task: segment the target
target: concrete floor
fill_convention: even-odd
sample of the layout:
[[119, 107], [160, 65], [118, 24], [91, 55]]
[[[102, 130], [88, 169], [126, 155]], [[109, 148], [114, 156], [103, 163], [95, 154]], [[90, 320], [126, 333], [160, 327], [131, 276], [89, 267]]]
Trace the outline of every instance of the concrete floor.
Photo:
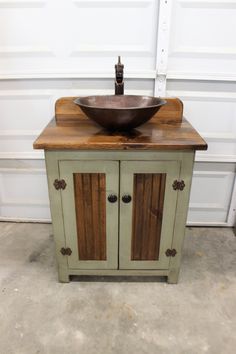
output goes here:
[[114, 280], [110, 278], [81, 278], [68, 284], [58, 284], [54, 253], [51, 225], [43, 224], [26, 224], [0, 223], [0, 354], [110, 354], [159, 354], [199, 354], [203, 353], [230, 354], [236, 353], [236, 239], [231, 229], [201, 228], [187, 229], [181, 275], [179, 285], [169, 285], [164, 282], [146, 281], [139, 282], [136, 278]]

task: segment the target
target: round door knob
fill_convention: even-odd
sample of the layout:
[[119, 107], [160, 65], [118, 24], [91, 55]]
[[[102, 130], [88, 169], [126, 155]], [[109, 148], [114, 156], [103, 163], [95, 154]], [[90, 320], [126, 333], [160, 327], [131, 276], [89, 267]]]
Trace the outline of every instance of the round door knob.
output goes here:
[[122, 197], [122, 201], [125, 203], [130, 203], [132, 199], [130, 195], [123, 195]]
[[114, 194], [112, 194], [108, 196], [108, 201], [111, 203], [115, 203], [117, 200], [117, 196]]

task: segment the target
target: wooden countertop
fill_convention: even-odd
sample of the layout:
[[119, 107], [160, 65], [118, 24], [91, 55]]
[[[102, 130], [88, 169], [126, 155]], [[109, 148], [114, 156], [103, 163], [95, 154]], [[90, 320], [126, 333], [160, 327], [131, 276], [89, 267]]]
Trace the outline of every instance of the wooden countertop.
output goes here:
[[183, 110], [183, 106], [181, 101], [177, 99], [167, 99], [167, 105], [162, 107], [158, 113], [148, 122], [140, 126], [131, 132], [126, 132], [110, 133], [86, 117], [79, 107], [73, 103], [74, 97], [61, 98], [56, 102], [55, 117], [47, 126], [36, 140], [33, 145], [35, 149], [56, 150], [107, 150], [138, 150], [207, 150], [207, 144], [186, 119], [182, 118]]
[[140, 149], [145, 150], [207, 150], [207, 145], [205, 142], [185, 118], [181, 123], [159, 123], [150, 121], [134, 130], [132, 133], [109, 133], [96, 124], [89, 120], [81, 120], [77, 125], [71, 126], [65, 126], [57, 125], [54, 118], [44, 130], [34, 143], [34, 149], [58, 150], [69, 149], [88, 149], [103, 150], [107, 149], [122, 150]]

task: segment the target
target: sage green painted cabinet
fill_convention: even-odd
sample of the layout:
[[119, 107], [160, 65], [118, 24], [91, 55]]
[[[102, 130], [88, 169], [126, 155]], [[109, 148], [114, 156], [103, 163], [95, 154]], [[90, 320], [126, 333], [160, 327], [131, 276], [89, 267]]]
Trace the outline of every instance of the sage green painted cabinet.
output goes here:
[[65, 180], [67, 185], [61, 194], [65, 235], [66, 243], [72, 251], [71, 255], [68, 258], [68, 265], [71, 268], [88, 269], [118, 269], [118, 226], [119, 206], [118, 201], [110, 203], [108, 199], [110, 194], [118, 196], [119, 192], [119, 161], [59, 161], [59, 167], [60, 179]]
[[182, 246], [184, 237], [186, 219], [194, 156], [194, 152], [145, 152], [139, 151], [131, 152], [109, 151], [46, 151], [46, 159], [51, 208], [59, 272], [59, 280], [65, 282], [69, 281], [69, 275], [158, 275], [167, 276], [170, 283], [176, 283], [178, 279]]
[[[119, 265], [120, 269], [168, 269], [170, 258], [165, 255], [167, 249], [171, 249], [174, 227], [177, 193], [172, 187], [173, 181], [178, 180], [180, 169], [180, 163], [176, 161], [161, 161], [156, 162], [146, 161], [122, 161], [120, 169], [120, 221], [119, 225], [120, 229]], [[125, 195], [129, 195], [132, 199], [130, 203], [124, 203], [121, 197]]]

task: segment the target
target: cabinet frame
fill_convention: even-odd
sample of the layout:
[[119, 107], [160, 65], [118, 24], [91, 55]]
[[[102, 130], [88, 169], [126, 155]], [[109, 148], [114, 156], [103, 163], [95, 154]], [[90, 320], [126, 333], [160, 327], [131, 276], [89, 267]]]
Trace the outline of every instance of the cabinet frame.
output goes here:
[[[59, 160], [59, 167], [60, 179], [64, 179], [66, 181], [67, 185], [65, 190], [61, 190], [61, 196], [64, 220], [65, 238], [68, 245], [73, 251], [70, 257], [68, 257], [68, 265], [70, 268], [91, 269], [118, 269], [118, 263], [117, 255], [118, 251], [118, 202], [114, 203], [109, 203], [108, 199], [108, 195], [112, 193], [118, 196], [119, 192], [119, 161], [106, 161], [96, 160], [92, 161], [78, 160]], [[74, 173], [103, 173], [106, 177], [105, 207], [106, 211], [106, 220], [105, 224], [106, 232], [106, 260], [81, 260], [79, 254], [77, 236], [77, 222], [75, 206], [75, 196], [73, 176]]]
[[[119, 259], [119, 269], [166, 269], [169, 267], [170, 257], [166, 257], [165, 253], [168, 248], [171, 248], [172, 242], [175, 219], [175, 214], [178, 192], [173, 190], [172, 184], [175, 179], [179, 179], [181, 161], [144, 161], [142, 160], [140, 164], [138, 161], [121, 161], [120, 176], [120, 218]], [[131, 260], [132, 227], [133, 213], [133, 203], [126, 204], [122, 202], [122, 195], [127, 194], [132, 195], [132, 202], [133, 200], [133, 181], [135, 173], [140, 174], [157, 173], [166, 174], [165, 190], [164, 201], [163, 216], [160, 239], [159, 260]], [[167, 221], [169, 217], [170, 222]]]
[[[141, 150], [129, 151], [119, 151], [115, 150], [109, 151], [79, 150], [75, 151], [57, 150], [51, 151], [45, 149], [45, 156], [47, 172], [51, 211], [55, 244], [59, 275], [60, 282], [69, 282], [69, 275], [112, 275], [116, 276], [127, 275], [133, 275], [168, 276], [168, 283], [177, 283], [178, 279], [181, 259], [182, 247], [184, 238], [190, 191], [194, 158], [195, 152], [191, 150], [187, 151], [179, 151], [175, 152], [169, 151], [145, 151]], [[146, 270], [142, 269], [120, 269], [116, 270], [106, 269], [80, 269], [70, 268], [68, 264], [68, 256], [63, 256], [60, 252], [61, 248], [66, 246], [66, 240], [65, 236], [62, 206], [61, 193], [54, 188], [53, 184], [55, 180], [60, 178], [59, 165], [59, 160], [98, 160], [96, 159], [105, 160], [120, 161], [124, 160], [127, 161], [132, 160], [139, 161], [143, 160], [150, 161], [180, 161], [181, 165], [179, 178], [185, 182], [185, 187], [183, 191], [178, 191], [176, 208], [175, 223], [172, 244], [172, 248], [176, 249], [177, 253], [174, 257], [170, 257], [169, 267], [166, 269], [150, 269]]]

